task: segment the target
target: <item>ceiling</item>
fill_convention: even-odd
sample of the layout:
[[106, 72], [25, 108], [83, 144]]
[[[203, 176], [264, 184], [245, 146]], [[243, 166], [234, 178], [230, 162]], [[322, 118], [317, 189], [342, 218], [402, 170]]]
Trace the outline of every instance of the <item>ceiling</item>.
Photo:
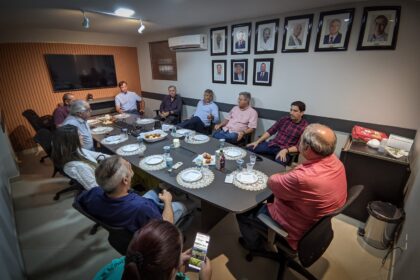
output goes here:
[[83, 19], [81, 9], [111, 12], [120, 7], [131, 8], [136, 12], [132, 17], [141, 18], [146, 26], [145, 34], [165, 30], [183, 28], [193, 28], [212, 25], [249, 18], [253, 18], [309, 9], [352, 2], [359, 2], [365, 0], [121, 0], [91, 0], [87, 1], [77, 0], [16, 0], [10, 1], [2, 0], [0, 4], [0, 27], [6, 29], [33, 28], [51, 28], [78, 31], [82, 31], [114, 33], [130, 35], [137, 35], [138, 21], [86, 12], [91, 24], [90, 30], [84, 30], [81, 24]]

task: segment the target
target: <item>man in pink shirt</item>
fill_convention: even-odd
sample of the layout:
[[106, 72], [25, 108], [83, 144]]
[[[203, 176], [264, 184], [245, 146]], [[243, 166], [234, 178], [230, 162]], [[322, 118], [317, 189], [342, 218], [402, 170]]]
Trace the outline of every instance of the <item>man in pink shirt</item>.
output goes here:
[[256, 218], [259, 213], [264, 213], [272, 217], [288, 234], [287, 241], [291, 248], [297, 250], [298, 242], [309, 228], [322, 217], [342, 207], [345, 203], [347, 196], [347, 184], [344, 166], [334, 154], [336, 143], [336, 135], [329, 127], [319, 124], [310, 124], [303, 132], [299, 146], [299, 150], [306, 160], [290, 172], [283, 174], [273, 174], [268, 181], [268, 185], [274, 195], [274, 202], [265, 204], [245, 213], [237, 215], [237, 218], [242, 236], [239, 241], [245, 248], [256, 250], [263, 249], [263, 239], [258, 233], [256, 228], [263, 229], [267, 227]]
[[251, 133], [256, 129], [258, 116], [257, 112], [250, 106], [251, 94], [248, 92], [240, 92], [238, 100], [238, 106], [234, 106], [231, 110], [226, 118], [220, 124], [216, 124], [214, 128], [216, 131], [213, 135], [214, 138], [219, 139], [226, 139], [229, 143], [235, 144], [241, 140], [245, 135]]

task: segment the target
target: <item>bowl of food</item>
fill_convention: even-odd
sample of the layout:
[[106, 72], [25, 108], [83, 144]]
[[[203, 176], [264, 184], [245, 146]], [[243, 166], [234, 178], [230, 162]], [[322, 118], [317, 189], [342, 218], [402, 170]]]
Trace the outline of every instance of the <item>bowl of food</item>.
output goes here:
[[147, 133], [142, 133], [141, 136], [146, 142], [155, 142], [159, 141], [163, 139], [167, 136], [167, 133], [166, 133], [161, 130], [153, 130], [155, 131], [145, 132]]

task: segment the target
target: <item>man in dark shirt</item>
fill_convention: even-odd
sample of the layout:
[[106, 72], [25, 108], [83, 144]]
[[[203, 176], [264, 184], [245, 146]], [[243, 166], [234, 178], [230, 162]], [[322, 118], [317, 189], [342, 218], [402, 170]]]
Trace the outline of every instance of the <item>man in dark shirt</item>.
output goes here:
[[64, 121], [68, 115], [70, 111], [70, 107], [71, 103], [74, 99], [74, 96], [70, 93], [65, 93], [62, 98], [63, 101], [63, 105], [59, 104], [57, 108], [54, 110], [53, 114], [53, 118], [55, 126], [57, 127], [61, 126]]
[[160, 119], [165, 122], [171, 124], [175, 124], [179, 123], [181, 112], [182, 114], [182, 100], [180, 96], [176, 94], [176, 87], [172, 85], [168, 87], [168, 95], [164, 97], [161, 103], [159, 113]]
[[[275, 160], [284, 165], [288, 164], [290, 160], [289, 153], [298, 152], [297, 145], [301, 135], [308, 124], [306, 120], [302, 118], [306, 109], [306, 105], [300, 101], [296, 101], [291, 104], [290, 115], [280, 119], [257, 140], [247, 145], [248, 149], [256, 153], [261, 154], [276, 155]], [[271, 141], [264, 141], [269, 138], [276, 133], [276, 135]]]
[[112, 226], [123, 227], [133, 233], [143, 226], [151, 219], [165, 220], [172, 223], [176, 223], [186, 214], [186, 209], [184, 205], [178, 202], [172, 202], [172, 196], [168, 191], [164, 190], [159, 194], [152, 190], [142, 196], [130, 191], [131, 181], [133, 174], [130, 163], [118, 156], [112, 156], [103, 160], [95, 170], [95, 174], [96, 180], [100, 187], [95, 187], [78, 197], [79, 202], [86, 212], [105, 223]]

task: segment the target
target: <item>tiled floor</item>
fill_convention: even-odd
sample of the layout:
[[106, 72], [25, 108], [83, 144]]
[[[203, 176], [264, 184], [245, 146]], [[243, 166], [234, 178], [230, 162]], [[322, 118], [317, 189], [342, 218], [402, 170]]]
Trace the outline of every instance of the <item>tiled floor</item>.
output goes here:
[[[17, 227], [21, 247], [29, 279], [92, 279], [93, 275], [105, 264], [114, 258], [119, 257], [118, 253], [109, 246], [106, 232], [102, 229], [92, 236], [88, 232], [93, 224], [71, 207], [73, 194], [64, 195], [59, 201], [53, 201], [54, 193], [67, 186], [68, 179], [62, 177], [50, 178], [52, 167], [50, 160], [46, 160], [44, 164], [39, 163], [40, 156], [28, 155], [21, 155], [21, 177], [12, 184], [12, 188]], [[374, 249], [364, 243], [357, 235], [358, 222], [341, 215], [332, 221], [335, 234], [334, 240], [324, 255], [309, 270], [315, 274], [319, 279], [332, 279], [383, 280], [387, 279], [389, 260], [383, 268], [380, 261], [386, 252]], [[212, 261], [213, 279], [244, 279], [276, 279], [277, 265], [274, 261], [256, 257], [250, 264], [244, 259], [246, 251], [241, 248], [237, 242], [239, 234], [234, 215], [229, 214], [210, 231], [211, 241], [209, 249], [209, 256]], [[191, 246], [196, 229], [195, 222], [187, 233], [187, 246]], [[303, 278], [287, 270], [285, 279], [294, 280]], [[189, 273], [191, 279], [198, 279], [196, 273]], [[201, 218], [198, 213], [197, 219]]]

